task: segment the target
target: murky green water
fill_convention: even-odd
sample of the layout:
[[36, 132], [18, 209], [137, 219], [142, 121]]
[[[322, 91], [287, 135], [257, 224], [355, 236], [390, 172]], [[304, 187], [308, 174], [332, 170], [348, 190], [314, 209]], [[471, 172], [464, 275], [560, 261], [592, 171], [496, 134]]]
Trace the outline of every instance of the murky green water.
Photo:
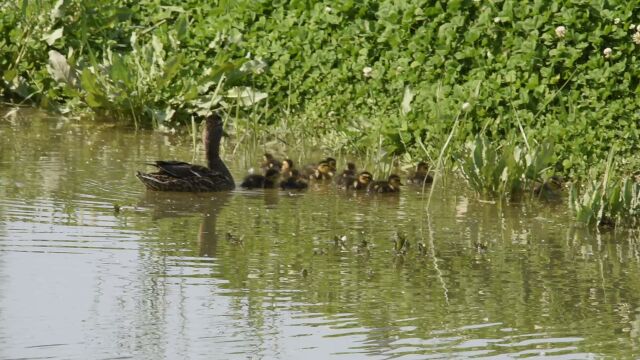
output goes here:
[[[389, 359], [552, 357], [557, 359], [640, 357], [640, 252], [636, 233], [592, 234], [572, 228], [564, 205], [519, 204], [503, 208], [477, 200], [455, 180], [435, 192], [429, 214], [418, 188], [408, 188], [398, 197], [349, 196], [326, 185], [295, 195], [276, 191], [238, 191], [197, 196], [147, 193], [134, 175], [143, 162], [160, 158], [192, 160], [190, 139], [72, 122], [27, 112], [0, 122], [0, 358], [140, 358]], [[227, 152], [226, 156], [238, 183], [249, 159]], [[397, 231], [404, 233], [411, 244], [406, 254], [396, 254], [392, 242]], [[114, 213], [113, 203], [125, 205], [119, 214]], [[333, 240], [346, 235], [345, 242]]]

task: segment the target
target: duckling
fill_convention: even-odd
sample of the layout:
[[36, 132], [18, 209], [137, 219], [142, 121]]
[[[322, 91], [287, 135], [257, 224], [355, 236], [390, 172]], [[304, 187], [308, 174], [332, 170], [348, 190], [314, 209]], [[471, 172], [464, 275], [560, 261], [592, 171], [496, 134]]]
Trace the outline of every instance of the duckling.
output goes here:
[[264, 153], [261, 163], [261, 169], [266, 172], [267, 170], [271, 168], [275, 168], [279, 169], [281, 165], [281, 163], [270, 153]]
[[417, 164], [415, 172], [407, 180], [407, 182], [420, 185], [425, 184], [431, 184], [433, 181], [433, 177], [429, 173], [429, 167], [427, 163], [422, 161]]
[[280, 188], [283, 190], [293, 189], [294, 190], [298, 190], [307, 189], [308, 185], [307, 181], [302, 177], [297, 169], [293, 169], [290, 171], [290, 175], [280, 182]]
[[358, 175], [350, 184], [348, 184], [346, 188], [349, 189], [360, 190], [364, 190], [368, 189], [368, 188], [371, 183], [373, 178], [372, 174], [366, 171], [361, 171]]
[[241, 184], [241, 187], [249, 189], [258, 188], [274, 188], [278, 181], [280, 174], [278, 170], [274, 168], [271, 168], [266, 171], [265, 175], [253, 174], [248, 175]]
[[369, 184], [368, 189], [369, 192], [378, 193], [386, 193], [399, 192], [401, 184], [402, 186], [401, 179], [398, 175], [391, 174], [386, 181], [375, 181]]
[[283, 160], [280, 166], [280, 170], [281, 176], [286, 177], [284, 178], [291, 177], [294, 170], [298, 173], [294, 168], [294, 164], [292, 160], [287, 158]]
[[333, 177], [334, 173], [331, 169], [330, 164], [323, 160], [317, 166], [313, 167], [307, 167], [305, 171], [305, 176], [310, 179], [315, 180], [329, 180]]
[[335, 159], [331, 157], [328, 157], [323, 161], [327, 163], [330, 169], [334, 175], [337, 170], [337, 166], [336, 159]]
[[347, 162], [347, 167], [337, 178], [337, 183], [338, 187], [343, 188], [348, 188], [356, 179], [356, 167], [354, 163], [349, 162], [348, 164]]
[[547, 180], [541, 183], [538, 182], [534, 185], [533, 192], [536, 196], [548, 199], [553, 198], [559, 196], [559, 192], [563, 187], [563, 178], [557, 175], [553, 175]]

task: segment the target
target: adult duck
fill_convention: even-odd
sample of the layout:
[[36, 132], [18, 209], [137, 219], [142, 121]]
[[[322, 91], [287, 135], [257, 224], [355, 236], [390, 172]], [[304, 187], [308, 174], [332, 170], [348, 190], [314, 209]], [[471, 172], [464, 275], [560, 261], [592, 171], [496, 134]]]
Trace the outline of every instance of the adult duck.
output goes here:
[[209, 192], [233, 190], [235, 186], [233, 177], [219, 155], [220, 142], [223, 133], [221, 117], [217, 113], [213, 114], [206, 118], [203, 131], [203, 142], [208, 165], [207, 167], [174, 160], [168, 161], [158, 161], [148, 164], [157, 167], [159, 171], [152, 173], [137, 172], [137, 176], [147, 189], [157, 191], [196, 192]]

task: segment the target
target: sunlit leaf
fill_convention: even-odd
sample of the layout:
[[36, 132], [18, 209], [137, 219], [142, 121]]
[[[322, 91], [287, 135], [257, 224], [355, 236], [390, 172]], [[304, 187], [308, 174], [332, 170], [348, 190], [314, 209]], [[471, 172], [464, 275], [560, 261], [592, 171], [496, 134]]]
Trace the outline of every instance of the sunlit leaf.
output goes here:
[[58, 52], [54, 50], [50, 50], [48, 54], [49, 56], [49, 62], [47, 66], [47, 69], [50, 75], [58, 82], [62, 82], [66, 83], [70, 85], [75, 85], [75, 77], [72, 72], [71, 68], [66, 59], [63, 55]]
[[60, 39], [63, 35], [63, 28], [58, 28], [52, 32], [43, 36], [42, 40], [46, 41], [46, 43], [50, 46], [54, 44], [56, 40]]
[[227, 92], [226, 97], [229, 98], [234, 98], [238, 100], [241, 105], [247, 106], [252, 105], [262, 100], [267, 98], [267, 93], [261, 92], [258, 91], [249, 87], [233, 87]]

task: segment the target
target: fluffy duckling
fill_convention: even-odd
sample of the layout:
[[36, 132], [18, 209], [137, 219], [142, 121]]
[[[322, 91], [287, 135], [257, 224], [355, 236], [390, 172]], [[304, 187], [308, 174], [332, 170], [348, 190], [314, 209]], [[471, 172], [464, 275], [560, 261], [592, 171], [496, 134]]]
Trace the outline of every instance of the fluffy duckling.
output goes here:
[[351, 183], [347, 185], [347, 189], [361, 190], [365, 190], [369, 187], [372, 182], [373, 177], [372, 174], [366, 171], [361, 171], [358, 175]]
[[337, 178], [337, 183], [338, 187], [343, 188], [348, 188], [356, 179], [356, 167], [354, 163], [349, 162], [348, 164], [347, 162], [347, 167]]
[[327, 163], [332, 173], [335, 174], [337, 170], [337, 164], [336, 159], [335, 159], [331, 157], [328, 157], [323, 161]]
[[323, 160], [314, 167], [312, 166], [306, 168], [305, 173], [305, 177], [312, 180], [329, 180], [333, 177], [334, 173], [331, 169], [330, 164]]
[[297, 169], [293, 169], [290, 171], [290, 175], [280, 182], [280, 188], [283, 190], [298, 190], [307, 189], [308, 185], [307, 181], [303, 178]]
[[271, 168], [266, 171], [265, 175], [251, 174], [246, 177], [241, 184], [241, 187], [249, 189], [258, 188], [274, 188], [277, 183], [280, 176], [279, 170], [275, 168]]
[[431, 184], [433, 181], [433, 177], [429, 173], [429, 167], [427, 163], [422, 161], [417, 164], [415, 172], [409, 177], [408, 182], [411, 183], [420, 185], [425, 184]]
[[264, 153], [261, 163], [261, 168], [265, 173], [268, 169], [272, 168], [276, 168], [279, 169], [281, 165], [281, 163], [270, 153]]
[[537, 183], [534, 185], [533, 192], [536, 196], [549, 199], [559, 196], [559, 192], [563, 189], [563, 178], [557, 175], [553, 175], [547, 180], [542, 183]]
[[387, 181], [375, 181], [371, 183], [368, 187], [368, 192], [379, 193], [388, 193], [399, 192], [401, 184], [403, 185], [399, 176], [394, 174], [390, 174]]
[[287, 178], [292, 176], [294, 171], [299, 174], [297, 170], [294, 169], [294, 164], [292, 160], [287, 158], [283, 160], [280, 166], [280, 172], [282, 177]]

